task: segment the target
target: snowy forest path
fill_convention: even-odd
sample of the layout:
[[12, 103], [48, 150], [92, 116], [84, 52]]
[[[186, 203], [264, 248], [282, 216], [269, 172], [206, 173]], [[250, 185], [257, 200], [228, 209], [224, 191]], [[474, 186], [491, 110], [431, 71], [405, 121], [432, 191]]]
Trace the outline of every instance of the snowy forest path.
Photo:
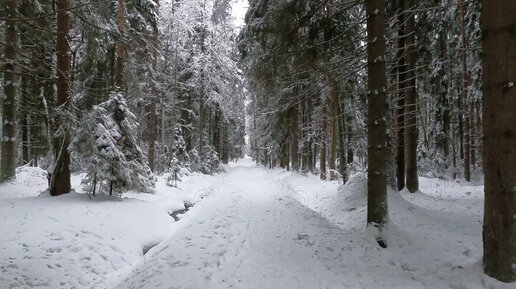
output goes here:
[[222, 187], [214, 189], [215, 193], [192, 209], [182, 221], [182, 227], [172, 236], [154, 248], [146, 255], [144, 264], [139, 268], [126, 280], [119, 284], [118, 288], [254, 288], [258, 283], [263, 288], [342, 288], [345, 281], [337, 271], [343, 271], [338, 260], [343, 258], [341, 240], [342, 230], [315, 212], [307, 208], [290, 196], [291, 192], [283, 187], [273, 177], [274, 172], [258, 167], [250, 159], [244, 159], [231, 167], [229, 172], [223, 176]]

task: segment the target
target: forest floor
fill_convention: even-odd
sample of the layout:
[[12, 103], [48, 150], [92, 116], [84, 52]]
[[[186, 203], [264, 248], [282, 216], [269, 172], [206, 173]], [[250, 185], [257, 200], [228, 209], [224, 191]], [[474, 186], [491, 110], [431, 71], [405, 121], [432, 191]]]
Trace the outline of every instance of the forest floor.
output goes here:
[[[255, 288], [259, 289], [374, 288], [513, 288], [514, 284], [503, 284], [483, 274], [481, 270], [483, 186], [420, 177], [421, 192], [413, 194], [404, 191], [389, 193], [390, 221], [384, 232], [388, 248], [383, 250], [376, 242], [372, 231], [366, 230], [366, 179], [363, 173], [355, 173], [346, 185], [340, 186], [338, 182], [320, 181], [315, 175], [305, 176], [277, 169], [270, 170], [256, 166], [249, 158], [225, 167], [226, 172], [213, 176], [194, 174], [184, 177], [178, 188], [166, 187], [165, 176], [159, 176], [155, 194], [125, 194], [123, 198], [109, 197], [90, 197], [81, 190], [80, 176], [73, 176], [73, 186], [78, 191], [58, 198], [39, 193], [46, 188], [45, 172], [34, 168], [19, 168], [16, 183], [0, 185], [0, 288], [117, 288], [121, 289], [150, 288]], [[196, 204], [182, 216], [172, 213], [185, 209], [185, 204]], [[177, 222], [169, 214], [181, 218]]]

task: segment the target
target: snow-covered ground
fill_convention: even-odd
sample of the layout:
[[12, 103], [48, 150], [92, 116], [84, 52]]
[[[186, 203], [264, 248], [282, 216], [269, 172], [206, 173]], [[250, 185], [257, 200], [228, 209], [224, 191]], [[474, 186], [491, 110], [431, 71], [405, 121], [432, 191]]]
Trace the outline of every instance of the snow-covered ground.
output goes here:
[[[44, 174], [36, 169], [20, 168], [17, 183], [0, 185], [0, 288], [218, 288], [268, 288], [289, 289], [308, 288], [514, 288], [514, 284], [503, 284], [483, 275], [480, 263], [482, 250], [481, 238], [483, 199], [483, 187], [425, 178], [421, 178], [421, 192], [415, 194], [390, 192], [389, 199], [391, 221], [386, 230], [387, 249], [380, 248], [369, 231], [365, 230], [366, 204], [366, 179], [362, 173], [356, 173], [344, 187], [335, 182], [321, 181], [315, 176], [305, 176], [281, 170], [268, 170], [257, 166], [248, 158], [226, 167], [226, 172], [215, 176], [193, 175], [185, 177], [178, 189], [165, 186], [165, 177], [159, 177], [155, 194], [125, 194], [124, 198], [106, 197], [90, 198], [80, 190], [79, 175], [72, 180], [78, 192], [61, 197], [37, 196], [47, 186]], [[184, 208], [184, 202], [197, 204], [176, 223], [167, 213]]]

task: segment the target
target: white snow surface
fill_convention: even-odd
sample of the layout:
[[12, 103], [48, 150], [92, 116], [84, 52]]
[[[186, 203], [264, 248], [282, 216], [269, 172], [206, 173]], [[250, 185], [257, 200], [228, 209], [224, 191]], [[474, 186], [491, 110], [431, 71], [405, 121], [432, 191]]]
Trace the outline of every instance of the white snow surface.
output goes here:
[[[390, 223], [383, 232], [389, 248], [381, 249], [376, 242], [373, 233], [365, 228], [366, 212], [366, 179], [363, 173], [354, 174], [346, 185], [340, 186], [337, 182], [321, 181], [314, 175], [306, 176], [278, 169], [270, 170], [257, 166], [248, 158], [225, 167], [226, 172], [213, 176], [194, 174], [184, 177], [178, 188], [166, 187], [166, 176], [159, 176], [155, 194], [126, 193], [123, 197], [90, 197], [81, 190], [80, 176], [74, 176], [72, 182], [77, 192], [55, 198], [41, 193], [46, 187], [46, 176], [36, 168], [18, 169], [17, 182], [0, 185], [0, 288], [114, 288], [125, 289], [148, 288], [255, 288], [259, 289], [338, 288], [487, 288], [514, 289], [514, 284], [501, 283], [483, 274], [481, 269], [483, 186], [420, 178], [421, 193], [389, 192]], [[196, 205], [177, 222], [167, 214], [184, 208], [185, 202]]]

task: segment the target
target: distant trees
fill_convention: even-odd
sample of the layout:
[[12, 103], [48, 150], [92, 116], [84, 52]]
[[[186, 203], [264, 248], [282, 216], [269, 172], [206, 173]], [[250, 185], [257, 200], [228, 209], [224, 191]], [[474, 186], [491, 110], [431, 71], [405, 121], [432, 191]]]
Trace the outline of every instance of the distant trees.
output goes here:
[[[23, 164], [38, 165], [48, 169], [51, 176], [50, 191], [53, 196], [70, 191], [70, 171], [88, 170], [86, 182], [95, 190], [96, 184], [113, 182], [113, 191], [118, 193], [131, 189], [146, 191], [152, 182], [142, 186], [132, 185], [118, 174], [90, 170], [92, 155], [80, 150], [80, 146], [70, 144], [71, 139], [84, 138], [84, 131], [90, 131], [90, 145], [93, 139], [92, 119], [114, 119], [112, 110], [99, 108], [113, 100], [113, 95], [122, 95], [128, 112], [134, 112], [134, 118], [128, 117], [119, 127], [130, 119], [133, 123], [131, 147], [143, 154], [131, 158], [125, 152], [119, 155], [138, 162], [125, 163], [126, 173], [134, 177], [151, 168], [158, 173], [184, 168], [209, 173], [217, 172], [219, 164], [243, 156], [245, 127], [244, 90], [237, 66], [237, 56], [234, 46], [236, 36], [230, 15], [230, 1], [206, 0], [166, 2], [161, 8], [155, 0], [92, 2], [71, 3], [67, 0], [52, 1], [38, 0], [31, 2], [7, 1], [6, 10], [1, 12], [2, 26], [1, 47], [6, 60], [0, 71], [3, 75], [2, 115], [1, 182], [14, 177], [14, 166]], [[184, 140], [183, 148], [178, 150], [177, 140]], [[114, 127], [105, 122], [104, 127]]]
[[515, 217], [516, 211], [516, 97], [516, 48], [515, 25], [516, 3], [503, 1], [482, 1], [482, 14], [483, 36], [482, 40], [484, 73], [483, 82], [484, 99], [483, 104], [484, 137], [485, 199], [484, 226], [483, 230], [484, 252], [483, 261], [485, 272], [491, 276], [505, 282], [516, 282], [516, 274], [515, 262], [516, 256], [516, 221]]
[[249, 89], [254, 95], [249, 106], [251, 110], [252, 125], [250, 130], [251, 146], [256, 161], [269, 166], [279, 165], [286, 168], [308, 172], [318, 171], [322, 179], [336, 179], [338, 175], [347, 180], [347, 163], [351, 161], [355, 149], [361, 157], [365, 157], [365, 149], [354, 147], [355, 134], [364, 137], [364, 114], [356, 113], [365, 107], [365, 103], [359, 101], [359, 95], [365, 91], [362, 74], [353, 73], [362, 69], [365, 55], [360, 48], [360, 34], [365, 31], [358, 23], [364, 12], [356, 5], [341, 5], [340, 1], [251, 1], [246, 18], [246, 25], [240, 36], [239, 48], [243, 58], [242, 66], [247, 78]]
[[[294, 167], [306, 172], [316, 171], [323, 177], [334, 178], [337, 171], [344, 181], [349, 168], [366, 166], [366, 132], [365, 119], [366, 113], [365, 32], [363, 3], [342, 1], [256, 1], [251, 1], [244, 28], [240, 34], [239, 48], [243, 57], [242, 68], [247, 78], [248, 90], [254, 95], [249, 106], [251, 119], [250, 135], [252, 151], [256, 161], [271, 166]], [[482, 123], [479, 79], [483, 73], [480, 68], [479, 25], [479, 6], [477, 2], [436, 0], [432, 1], [398, 0], [386, 4], [386, 90], [389, 107], [386, 120], [391, 168], [399, 190], [406, 188], [413, 193], [419, 189], [418, 174], [429, 174], [446, 178], [477, 178], [481, 170], [480, 156], [482, 151], [480, 128]]]

